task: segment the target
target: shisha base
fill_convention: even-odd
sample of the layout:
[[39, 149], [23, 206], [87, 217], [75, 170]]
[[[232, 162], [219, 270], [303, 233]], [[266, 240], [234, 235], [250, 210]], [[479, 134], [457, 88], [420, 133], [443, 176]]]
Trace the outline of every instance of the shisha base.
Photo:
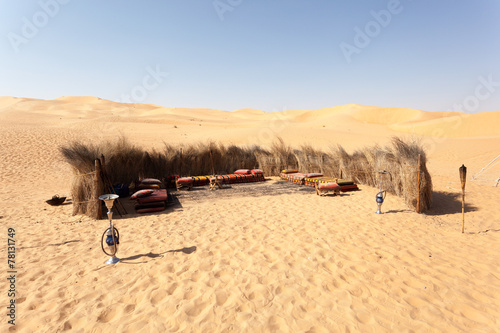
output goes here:
[[114, 256], [112, 257], [111, 257], [104, 263], [107, 265], [115, 264], [119, 262], [120, 260], [120, 259]]
[[[111, 230], [116, 230], [118, 229], [114, 229], [112, 222], [112, 216], [113, 214], [112, 209], [114, 202], [119, 196], [115, 194], [106, 194], [99, 196], [99, 199], [104, 201], [106, 206], [108, 209], [107, 216], [108, 214], [109, 224], [110, 226], [103, 236], [102, 243], [105, 234], [110, 233], [111, 235]], [[120, 259], [115, 256], [117, 250], [116, 245], [117, 247], [118, 241], [115, 245], [115, 241], [113, 238], [113, 244], [108, 246], [113, 254], [105, 263], [107, 265], [119, 263]], [[106, 251], [105, 252], [103, 247], [104, 252], [109, 255]], [[114, 237], [114, 231], [113, 232]]]

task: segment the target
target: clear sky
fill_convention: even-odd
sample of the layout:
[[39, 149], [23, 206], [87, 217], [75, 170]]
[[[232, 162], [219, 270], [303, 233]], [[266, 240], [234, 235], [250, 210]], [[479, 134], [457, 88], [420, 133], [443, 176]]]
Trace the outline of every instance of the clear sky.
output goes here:
[[500, 110], [500, 0], [382, 0], [337, 1], [329, 0], [62, 0], [19, 1], [0, 0], [0, 96], [9, 96], [51, 99], [63, 96], [95, 96], [110, 100], [149, 103], [170, 107], [212, 108], [230, 111], [241, 108], [254, 108], [269, 112], [296, 109], [315, 109], [352, 103], [380, 106], [408, 107], [429, 111], [459, 110], [473, 112]]

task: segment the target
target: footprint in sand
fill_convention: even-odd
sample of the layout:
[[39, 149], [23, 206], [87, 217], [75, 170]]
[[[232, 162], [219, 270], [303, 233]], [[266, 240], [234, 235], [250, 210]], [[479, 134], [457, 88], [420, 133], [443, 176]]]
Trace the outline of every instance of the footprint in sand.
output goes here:
[[224, 291], [218, 291], [215, 293], [216, 297], [216, 304], [219, 306], [221, 306], [225, 304], [228, 298], [228, 294]]
[[129, 304], [124, 308], [124, 312], [128, 314], [133, 312], [134, 311], [136, 307], [135, 304]]
[[367, 324], [373, 321], [374, 320], [372, 315], [367, 311], [363, 310], [357, 310], [355, 316], [356, 320], [363, 324]]
[[97, 317], [97, 321], [101, 323], [107, 323], [114, 319], [116, 315], [116, 310], [113, 306], [113, 308], [102, 311], [100, 315]]
[[168, 295], [172, 295], [175, 291], [177, 289], [178, 285], [177, 283], [173, 283], [167, 290]]
[[284, 331], [288, 326], [286, 321], [284, 318], [272, 315], [268, 320], [268, 328], [272, 331]]
[[167, 291], [163, 289], [159, 290], [156, 290], [152, 292], [150, 302], [154, 305], [156, 305], [162, 301], [167, 295]]
[[207, 307], [207, 304], [203, 302], [199, 303], [197, 303], [190, 305], [186, 306], [185, 312], [188, 316], [193, 317], [199, 316], [203, 310]]

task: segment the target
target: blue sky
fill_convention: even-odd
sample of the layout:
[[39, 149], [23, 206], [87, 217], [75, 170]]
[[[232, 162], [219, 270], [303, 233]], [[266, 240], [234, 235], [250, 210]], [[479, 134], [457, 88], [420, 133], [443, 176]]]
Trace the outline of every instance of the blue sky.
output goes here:
[[229, 111], [241, 108], [255, 108], [270, 112], [291, 109], [314, 109], [353, 103], [371, 105], [415, 108], [430, 111], [458, 110], [469, 112], [500, 110], [500, 0], [459, 1], [445, 0], [334, 1], [320, 0], [144, 0], [140, 1], [120, 0], [66, 0], [14, 1], [0, 0], [0, 96], [9, 96], [51, 99], [61, 96], [95, 96], [116, 101], [151, 103], [171, 107], [215, 108]]

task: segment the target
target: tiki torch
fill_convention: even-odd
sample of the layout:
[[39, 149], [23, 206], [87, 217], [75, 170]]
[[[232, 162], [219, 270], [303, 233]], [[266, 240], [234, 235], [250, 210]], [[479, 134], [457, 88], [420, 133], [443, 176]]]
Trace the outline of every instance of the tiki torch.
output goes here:
[[464, 233], [464, 218], [465, 198], [465, 193], [466, 175], [467, 169], [463, 164], [459, 169], [460, 178], [461, 182], [462, 192], [462, 233]]

